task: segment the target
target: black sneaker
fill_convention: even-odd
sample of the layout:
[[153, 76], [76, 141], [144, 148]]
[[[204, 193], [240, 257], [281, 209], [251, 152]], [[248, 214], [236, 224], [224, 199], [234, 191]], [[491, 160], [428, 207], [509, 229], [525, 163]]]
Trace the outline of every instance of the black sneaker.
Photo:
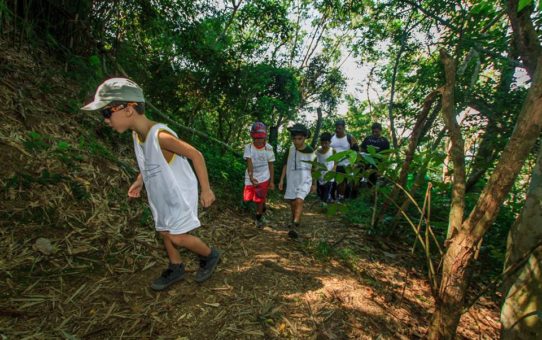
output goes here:
[[291, 222], [288, 226], [289, 229], [288, 236], [293, 239], [297, 239], [299, 237], [298, 233], [293, 229], [295, 228], [296, 230], [299, 226], [299, 223], [297, 222]]
[[288, 236], [293, 239], [297, 239], [299, 236], [297, 232], [293, 230], [291, 230], [288, 232]]
[[152, 283], [151, 287], [153, 290], [160, 291], [165, 289], [172, 285], [172, 284], [181, 280], [184, 278], [185, 271], [184, 264], [174, 265], [170, 264], [168, 268], [161, 274], [161, 276]]
[[216, 267], [219, 261], [220, 257], [220, 253], [215, 249], [211, 249], [211, 254], [206, 257], [200, 256], [200, 268], [196, 274], [195, 282], [201, 283], [205, 281], [210, 278]]

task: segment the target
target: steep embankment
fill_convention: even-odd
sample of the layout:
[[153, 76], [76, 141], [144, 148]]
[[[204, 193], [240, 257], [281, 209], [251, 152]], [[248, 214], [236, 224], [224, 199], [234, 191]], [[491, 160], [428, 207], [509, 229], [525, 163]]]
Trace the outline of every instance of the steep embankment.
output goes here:
[[[358, 226], [343, 225], [337, 218], [325, 216], [316, 202], [310, 200], [301, 232], [305, 237], [299, 242], [288, 240], [283, 225], [289, 209], [279, 201], [270, 204], [270, 226], [258, 231], [246, 213], [219, 200], [215, 206], [202, 213], [203, 226], [197, 234], [223, 251], [223, 260], [212, 279], [200, 286], [191, 279], [197, 266], [194, 256], [183, 252], [188, 268], [187, 280], [162, 293], [151, 292], [149, 285], [166, 264], [165, 254], [152, 228], [152, 222], [143, 202], [127, 200], [125, 192], [131, 177], [126, 169], [134, 165], [129, 139], [112, 134], [97, 118], [79, 112], [80, 98], [78, 85], [63, 75], [62, 67], [40, 50], [14, 49], [5, 42], [0, 42], [0, 225], [0, 335], [17, 338], [28, 336], [89, 338], [181, 336], [198, 339], [282, 337], [297, 338], [416, 338], [424, 334], [433, 302], [422, 269], [405, 247], [368, 238]], [[494, 302], [483, 300], [462, 318], [460, 335], [468, 338], [497, 336], [497, 314]]]

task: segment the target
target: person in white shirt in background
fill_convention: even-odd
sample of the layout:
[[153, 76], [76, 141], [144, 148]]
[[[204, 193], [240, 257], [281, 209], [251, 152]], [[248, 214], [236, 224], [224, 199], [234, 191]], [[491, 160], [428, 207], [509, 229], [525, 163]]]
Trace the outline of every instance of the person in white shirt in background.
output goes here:
[[332, 195], [332, 191], [335, 184], [335, 180], [331, 179], [327, 181], [325, 179], [326, 174], [330, 171], [336, 171], [336, 163], [333, 161], [328, 161], [328, 158], [336, 153], [334, 149], [330, 146], [331, 142], [331, 134], [325, 131], [320, 137], [320, 147], [316, 151], [316, 156], [317, 160], [326, 170], [322, 169], [320, 173], [320, 177], [317, 182], [317, 192], [322, 202], [327, 203], [331, 202], [333, 198]]
[[[345, 122], [343, 119], [340, 119], [335, 122], [335, 133], [331, 139], [331, 146], [337, 153], [348, 150], [353, 150], [359, 153], [359, 148], [357, 140], [351, 135], [346, 133]], [[344, 199], [349, 197], [352, 190], [351, 186], [347, 185], [347, 181], [344, 181], [336, 186], [336, 198], [338, 202]], [[349, 160], [347, 159], [343, 159], [338, 162], [336, 169], [336, 172], [341, 173], [346, 173], [346, 167], [350, 165]]]

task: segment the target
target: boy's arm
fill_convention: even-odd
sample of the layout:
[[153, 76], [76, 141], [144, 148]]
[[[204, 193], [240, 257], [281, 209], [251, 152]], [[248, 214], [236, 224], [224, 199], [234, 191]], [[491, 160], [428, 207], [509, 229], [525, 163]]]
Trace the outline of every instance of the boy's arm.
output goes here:
[[139, 173], [136, 179], [130, 187], [128, 191], [128, 196], [132, 198], [136, 198], [140, 197], [140, 194], [144, 184], [142, 175], [143, 174]]
[[270, 175], [269, 185], [269, 189], [273, 190], [275, 188], [274, 181], [274, 163], [272, 162], [268, 162], [269, 169]]
[[215, 197], [210, 187], [207, 170], [204, 158], [200, 151], [196, 149], [191, 145], [166, 132], [160, 132], [158, 137], [161, 148], [165, 149], [178, 155], [184, 156], [192, 161], [196, 175], [197, 175], [201, 189], [200, 201], [203, 207], [208, 207], [215, 201]]
[[258, 183], [253, 177], [253, 170], [254, 172], [253, 164], [251, 158], [246, 158], [247, 164], [247, 169], [248, 175], [250, 180], [253, 185], [257, 185]]
[[284, 164], [283, 166], [281, 175], [279, 183], [279, 190], [283, 191], [284, 179], [286, 175], [287, 164]]
[[367, 145], [368, 143], [367, 138], [365, 138], [362, 143], [361, 146], [361, 151], [363, 152], [367, 152]]
[[360, 147], [357, 140], [354, 136], [351, 136], [351, 149], [357, 152], [361, 151], [360, 150]]

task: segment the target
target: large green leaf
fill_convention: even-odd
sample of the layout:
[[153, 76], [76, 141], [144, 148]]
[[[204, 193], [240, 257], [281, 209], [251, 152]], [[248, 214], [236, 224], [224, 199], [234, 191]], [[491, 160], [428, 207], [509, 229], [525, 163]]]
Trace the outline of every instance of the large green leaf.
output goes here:
[[518, 4], [518, 6], [517, 11], [519, 12], [532, 3], [532, 0], [520, 0]]
[[376, 166], [376, 161], [371, 154], [362, 153], [362, 156], [365, 161], [370, 164]]

